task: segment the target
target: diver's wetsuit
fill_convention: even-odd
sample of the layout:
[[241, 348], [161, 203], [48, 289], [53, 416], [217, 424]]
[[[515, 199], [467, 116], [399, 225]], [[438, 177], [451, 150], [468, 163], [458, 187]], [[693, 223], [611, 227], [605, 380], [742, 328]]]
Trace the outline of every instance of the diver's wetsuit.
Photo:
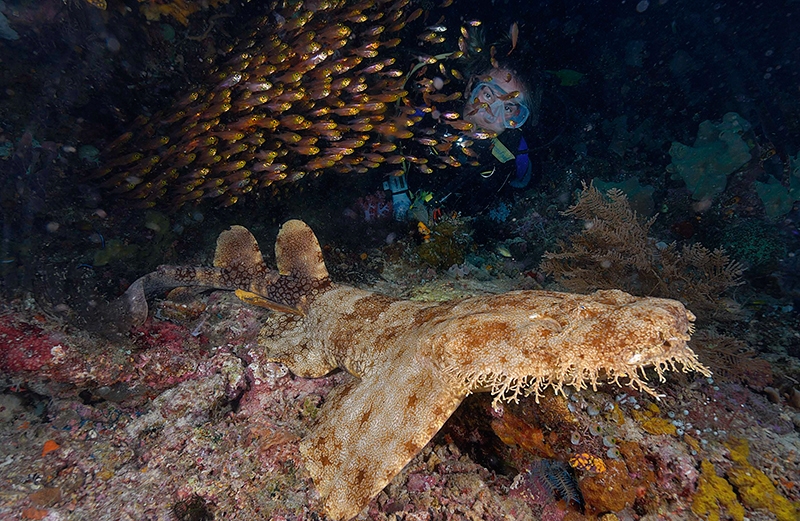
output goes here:
[[[493, 204], [499, 197], [509, 194], [516, 189], [522, 189], [536, 182], [536, 173], [531, 161], [527, 156], [528, 150], [523, 129], [510, 129], [500, 134], [497, 138], [514, 157], [499, 153], [493, 154], [494, 144], [492, 140], [476, 140], [471, 148], [479, 157], [471, 159], [462, 153], [456, 158], [463, 163], [461, 167], [448, 169], [441, 173], [425, 176], [415, 175], [411, 182], [413, 189], [429, 191], [433, 193], [435, 203], [447, 210], [454, 210], [469, 215], [475, 215]], [[479, 162], [478, 166], [471, 166], [468, 161]]]

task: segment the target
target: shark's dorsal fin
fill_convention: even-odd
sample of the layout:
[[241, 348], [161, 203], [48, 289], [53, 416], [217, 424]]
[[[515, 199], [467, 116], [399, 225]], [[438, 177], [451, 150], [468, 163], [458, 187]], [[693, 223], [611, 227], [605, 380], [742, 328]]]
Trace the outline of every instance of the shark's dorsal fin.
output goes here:
[[214, 267], [229, 269], [234, 272], [248, 273], [252, 276], [259, 273], [263, 273], [267, 269], [265, 265], [257, 242], [253, 235], [245, 228], [241, 226], [235, 225], [228, 230], [222, 232], [218, 237], [214, 260]]
[[222, 232], [218, 238], [214, 261], [214, 265], [219, 271], [218, 277], [225, 282], [227, 286], [235, 288], [237, 297], [250, 304], [285, 313], [302, 314], [298, 307], [284, 303], [272, 297], [270, 288], [279, 281], [280, 277], [273, 271], [266, 267], [256, 239], [247, 229], [241, 226], [235, 225], [228, 230]]
[[275, 244], [276, 263], [280, 275], [291, 276], [311, 282], [316, 282], [328, 279], [329, 275], [324, 263], [322, 252], [315, 234], [307, 224], [299, 220], [289, 220], [281, 228]]

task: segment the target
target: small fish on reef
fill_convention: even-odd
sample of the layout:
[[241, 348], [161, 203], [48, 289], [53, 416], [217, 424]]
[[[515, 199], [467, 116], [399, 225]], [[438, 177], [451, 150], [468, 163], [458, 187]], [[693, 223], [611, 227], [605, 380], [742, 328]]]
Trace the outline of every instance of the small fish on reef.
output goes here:
[[430, 230], [426, 224], [420, 221], [417, 226], [418, 232], [423, 239], [424, 243], [430, 241], [431, 234]]
[[461, 119], [457, 120], [450, 120], [445, 122], [457, 130], [468, 131], [474, 129], [474, 124], [464, 120]]
[[[303, 221], [290, 220], [281, 227], [275, 246], [276, 270], [266, 267], [255, 238], [245, 227], [233, 226], [218, 237], [213, 267], [164, 266], [136, 280], [120, 298], [103, 308], [100, 319], [122, 331], [147, 319], [147, 298], [174, 287], [203, 287], [234, 291], [243, 302], [273, 310], [265, 319], [257, 342], [271, 361], [283, 363], [299, 378], [319, 378], [341, 367], [350, 378], [327, 396], [318, 418], [299, 445], [304, 464], [320, 496], [319, 508], [331, 519], [339, 521], [354, 518], [432, 438], [469, 393], [488, 390], [494, 397], [493, 406], [531, 394], [537, 401], [548, 388], [561, 393], [567, 385], [581, 390], [607, 381], [655, 395], [645, 379], [644, 367], [652, 367], [660, 381], [669, 369], [710, 374], [687, 345], [695, 316], [676, 300], [633, 296], [618, 290], [601, 290], [587, 295], [542, 291], [516, 291], [442, 303], [405, 300], [332, 282], [328, 274], [317, 237]], [[227, 195], [220, 204], [235, 204], [236, 195]], [[201, 191], [184, 195], [187, 199], [203, 196]]]

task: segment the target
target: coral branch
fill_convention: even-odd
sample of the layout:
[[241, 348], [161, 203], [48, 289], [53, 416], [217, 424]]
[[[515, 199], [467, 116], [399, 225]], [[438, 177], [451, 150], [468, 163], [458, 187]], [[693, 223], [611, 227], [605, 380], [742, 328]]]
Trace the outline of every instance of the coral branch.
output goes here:
[[581, 292], [603, 289], [619, 288], [634, 294], [676, 299], [688, 305], [697, 313], [718, 313], [726, 310], [718, 298], [728, 289], [740, 284], [744, 267], [738, 262], [729, 258], [724, 249], [710, 250], [700, 244], [685, 245], [679, 248], [676, 243], [666, 244], [658, 242], [648, 235], [656, 216], [645, 221], [633, 211], [624, 193], [617, 189], [610, 189], [604, 197], [595, 187], [585, 186], [576, 204], [563, 213], [584, 220], [585, 224], [581, 233], [571, 236], [568, 242], [559, 242], [558, 252], [547, 252], [539, 269], [553, 276], [568, 289]]

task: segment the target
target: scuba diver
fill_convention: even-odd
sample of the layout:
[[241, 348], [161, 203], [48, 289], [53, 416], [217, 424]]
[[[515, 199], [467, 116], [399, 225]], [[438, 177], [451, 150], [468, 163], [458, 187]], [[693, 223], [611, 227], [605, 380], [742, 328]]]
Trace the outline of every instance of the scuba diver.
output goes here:
[[[459, 107], [463, 120], [472, 123], [475, 130], [493, 133], [492, 139], [474, 139], [468, 150], [458, 146], [467, 138], [457, 140], [451, 154], [462, 166], [448, 170], [440, 175], [426, 175], [413, 178], [416, 190], [427, 195], [425, 200], [410, 197], [407, 175], [391, 177], [383, 186], [392, 193], [395, 220], [404, 220], [408, 211], [421, 204], [431, 207], [437, 206], [470, 214], [478, 213], [493, 203], [494, 195], [503, 195], [527, 187], [535, 176], [524, 131], [537, 124], [541, 88], [532, 93], [523, 80], [510, 67], [497, 66], [472, 76], [466, 86], [463, 106]], [[446, 124], [434, 125], [439, 136], [446, 137], [453, 132]], [[421, 215], [412, 215], [409, 219], [420, 220]]]
[[[467, 87], [469, 94], [465, 105], [463, 118], [472, 123], [479, 129], [496, 133], [495, 137], [487, 142], [491, 155], [496, 161], [491, 170], [482, 170], [481, 177], [488, 179], [499, 173], [502, 181], [515, 188], [525, 188], [532, 178], [532, 165], [528, 156], [528, 147], [521, 129], [530, 118], [532, 102], [529, 90], [520, 78], [508, 68], [493, 68], [484, 75], [472, 78]], [[531, 127], [537, 122], [533, 121]]]
[[[561, 135], [552, 124], [564, 125], [566, 118], [553, 112], [559, 104], [551, 104], [547, 74], [538, 72], [533, 64], [533, 53], [524, 39], [519, 39], [519, 26], [513, 22], [506, 37], [501, 35], [494, 43], [487, 42], [483, 28], [479, 22], [462, 27], [458, 51], [432, 56], [415, 56], [419, 61], [407, 75], [405, 85], [411, 94], [404, 103], [414, 111], [415, 125], [420, 131], [417, 137], [398, 143], [405, 157], [419, 159], [403, 164], [403, 175], [392, 174], [383, 185], [392, 197], [395, 219], [426, 222], [435, 221], [434, 211], [453, 211], [472, 216], [479, 216], [500, 200], [535, 183], [540, 173], [537, 162], [531, 160], [531, 152], [545, 148], [544, 138]], [[542, 127], [539, 128], [541, 107], [545, 108]], [[441, 60], [450, 60], [455, 53], [459, 55], [445, 65]], [[548, 103], [541, 103], [546, 90]]]

